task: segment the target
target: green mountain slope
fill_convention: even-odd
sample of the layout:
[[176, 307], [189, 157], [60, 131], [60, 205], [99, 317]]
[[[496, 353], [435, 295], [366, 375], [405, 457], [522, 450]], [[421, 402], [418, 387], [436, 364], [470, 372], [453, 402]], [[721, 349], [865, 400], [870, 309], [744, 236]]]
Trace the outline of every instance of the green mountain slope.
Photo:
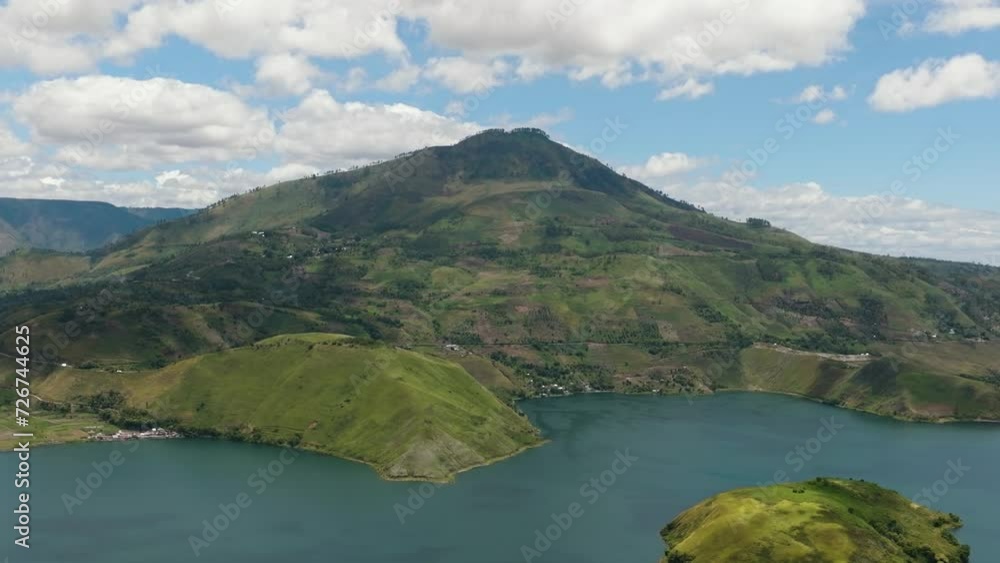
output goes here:
[[[389, 478], [446, 480], [459, 471], [505, 457], [540, 442], [531, 424], [481, 386], [460, 366], [415, 352], [376, 345], [359, 344], [348, 337], [325, 334], [301, 334], [276, 337], [250, 346], [191, 358], [159, 370], [124, 374], [68, 369], [55, 371], [35, 391], [38, 396], [65, 406], [73, 403], [78, 410], [97, 403], [94, 396], [103, 397], [106, 419], [130, 425], [144, 419], [155, 425], [168, 421], [188, 433], [274, 444], [291, 444], [309, 450], [360, 460], [372, 465]], [[125, 400], [105, 400], [121, 392]]]
[[[892, 416], [927, 419], [1000, 419], [1000, 269], [970, 265], [879, 257], [816, 245], [783, 230], [719, 219], [635, 182], [533, 130], [483, 132], [451, 147], [433, 147], [360, 169], [288, 182], [224, 200], [196, 214], [140, 231], [89, 255], [89, 263], [67, 265], [64, 276], [50, 275], [61, 267], [51, 256], [34, 267], [30, 286], [4, 283], [0, 314], [4, 327], [26, 322], [56, 341], [71, 322], [77, 335], [53, 346], [43, 361], [110, 369], [146, 369], [292, 332], [339, 332], [424, 351], [445, 349], [456, 360], [470, 358], [500, 375], [480, 379], [506, 397], [594, 389], [640, 392], [708, 393], [725, 388], [792, 393]], [[862, 362], [835, 362], [815, 354], [871, 355]], [[814, 353], [814, 360], [781, 367], [802, 352]], [[13, 266], [10, 258], [0, 261], [0, 273]], [[892, 369], [862, 369], [875, 361]], [[958, 346], [976, 350], [971, 354], [954, 353]]]
[[962, 526], [958, 516], [943, 514], [915, 504], [899, 494], [865, 482], [821, 478], [809, 482], [785, 484], [726, 492], [703, 502], [681, 514], [663, 530], [662, 535], [668, 547], [663, 563], [793, 563], [805, 562], [828, 563], [863, 561], [886, 563], [968, 563], [970, 552], [968, 546], [961, 545], [951, 532]]
[[0, 254], [5, 254], [17, 248], [36, 248], [72, 252], [81, 252], [95, 249], [115, 241], [128, 234], [161, 221], [171, 220], [190, 214], [191, 210], [148, 208], [121, 208], [105, 203], [96, 202], [0, 198]]

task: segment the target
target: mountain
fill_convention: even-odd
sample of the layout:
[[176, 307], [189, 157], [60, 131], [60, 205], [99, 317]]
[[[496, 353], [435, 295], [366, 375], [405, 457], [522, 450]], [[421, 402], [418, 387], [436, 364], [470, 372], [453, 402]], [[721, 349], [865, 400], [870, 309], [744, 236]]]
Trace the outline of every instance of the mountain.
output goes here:
[[663, 530], [662, 535], [668, 547], [663, 563], [681, 563], [707, 561], [719, 563], [788, 563], [808, 561], [877, 561], [887, 563], [921, 563], [926, 562], [969, 563], [970, 547], [960, 544], [952, 532], [963, 524], [958, 516], [939, 512], [918, 505], [897, 493], [863, 481], [818, 478], [808, 482], [783, 484], [732, 491], [720, 494], [684, 512]]
[[178, 218], [190, 214], [193, 210], [149, 208], [121, 208], [106, 203], [94, 202], [0, 198], [0, 254], [6, 254], [17, 248], [35, 248], [71, 252], [81, 252], [95, 249], [117, 240], [125, 235], [159, 222]]
[[[636, 182], [534, 130], [486, 131], [452, 146], [427, 148], [363, 168], [299, 179], [228, 198], [198, 213], [136, 232], [82, 257], [32, 251], [0, 260], [0, 318], [6, 327], [28, 322], [40, 336], [35, 352], [46, 354], [36, 366], [56, 377], [91, 377], [59, 363], [139, 378], [195, 357], [244, 348], [280, 334], [337, 333], [450, 361], [502, 399], [594, 390], [701, 394], [729, 389], [787, 393], [895, 417], [928, 420], [1000, 420], [1000, 270], [983, 266], [880, 257], [817, 245], [759, 220], [743, 224], [718, 218]], [[432, 417], [430, 424], [445, 432], [445, 418]]]

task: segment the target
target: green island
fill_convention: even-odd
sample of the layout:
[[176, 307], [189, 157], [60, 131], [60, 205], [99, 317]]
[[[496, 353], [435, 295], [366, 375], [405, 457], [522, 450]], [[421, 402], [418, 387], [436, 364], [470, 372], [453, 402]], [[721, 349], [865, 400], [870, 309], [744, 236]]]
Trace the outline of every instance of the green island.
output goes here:
[[[877, 256], [815, 244], [760, 219], [732, 222], [658, 192], [531, 129], [484, 131], [453, 146], [425, 148], [382, 163], [253, 189], [192, 214], [144, 227], [110, 245], [74, 253], [22, 248], [0, 260], [0, 324], [9, 355], [16, 325], [31, 326], [36, 415], [64, 429], [52, 441], [84, 440], [95, 420], [122, 428], [169, 427], [194, 435], [295, 446], [370, 463], [386, 478], [446, 480], [463, 470], [515, 454], [541, 440], [515, 406], [518, 399], [576, 393], [601, 392], [702, 395], [733, 390], [789, 394], [890, 417], [927, 422], [1000, 421], [1000, 269], [980, 265]], [[14, 358], [0, 355], [0, 409], [13, 409]], [[1, 427], [0, 446], [9, 445], [9, 429]]]
[[968, 563], [970, 548], [961, 544], [952, 533], [963, 524], [955, 514], [944, 514], [916, 504], [897, 493], [863, 481], [818, 478], [807, 482], [782, 484], [730, 491], [715, 496], [685, 511], [663, 529], [662, 536], [668, 547], [660, 563], [853, 563], [868, 562], [891, 563]]

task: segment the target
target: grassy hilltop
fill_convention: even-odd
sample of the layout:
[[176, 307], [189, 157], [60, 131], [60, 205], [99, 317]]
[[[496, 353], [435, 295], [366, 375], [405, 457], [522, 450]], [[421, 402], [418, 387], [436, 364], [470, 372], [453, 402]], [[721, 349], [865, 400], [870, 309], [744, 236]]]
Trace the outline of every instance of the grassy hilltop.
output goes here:
[[681, 514], [663, 530], [662, 536], [668, 547], [662, 563], [840, 563], [863, 562], [898, 563], [968, 563], [970, 552], [968, 546], [961, 545], [951, 532], [962, 526], [958, 516], [940, 513], [913, 503], [899, 494], [866, 482], [820, 478], [809, 482], [785, 484], [726, 492], [703, 502]]
[[361, 344], [346, 336], [323, 334], [301, 334], [276, 337], [247, 347], [193, 357], [161, 369], [127, 374], [61, 368], [44, 380], [34, 392], [48, 401], [85, 408], [97, 405], [106, 418], [125, 426], [166, 420], [186, 433], [273, 444], [288, 444], [314, 451], [364, 461], [388, 478], [446, 480], [456, 472], [505, 457], [541, 442], [532, 425], [484, 388], [458, 365], [418, 353], [374, 344]]
[[[1000, 420], [1000, 270], [976, 265], [880, 257], [816, 245], [758, 219], [744, 223], [721, 219], [649, 188], [555, 142], [538, 130], [491, 130], [449, 147], [431, 147], [366, 167], [257, 188], [186, 217], [147, 228], [85, 255], [24, 251], [0, 260], [0, 326], [31, 325], [37, 375], [82, 388], [120, 371], [114, 386], [138, 390], [153, 373], [202, 373], [198, 381], [214, 400], [193, 411], [176, 389], [167, 389], [171, 417], [220, 432], [245, 422], [261, 428], [278, 423], [227, 409], [224, 397], [241, 389], [218, 356], [252, 354], [260, 365], [283, 352], [254, 343], [284, 334], [340, 333], [428, 359], [444, 356], [504, 400], [558, 390], [681, 393], [752, 390], [788, 393], [890, 416], [924, 420]], [[336, 387], [301, 415], [309, 420], [320, 420], [341, 395]], [[314, 447], [362, 458], [384, 468], [390, 450], [366, 457], [349, 453], [349, 444], [325, 442]], [[266, 404], [278, 388], [246, 386], [254, 401]], [[439, 392], [434, 414], [464, 412]], [[503, 453], [472, 448], [484, 459]], [[382, 411], [351, 410], [362, 418]]]

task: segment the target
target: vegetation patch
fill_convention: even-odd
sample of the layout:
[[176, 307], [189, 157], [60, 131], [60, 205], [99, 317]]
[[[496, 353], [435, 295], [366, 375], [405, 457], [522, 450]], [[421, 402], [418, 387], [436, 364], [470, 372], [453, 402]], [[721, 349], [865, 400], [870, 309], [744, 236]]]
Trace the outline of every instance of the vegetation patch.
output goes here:
[[881, 563], [969, 563], [969, 546], [961, 545], [952, 532], [963, 524], [955, 514], [944, 514], [916, 504], [897, 493], [863, 481], [818, 478], [812, 481], [736, 490], [720, 494], [684, 512], [662, 530], [667, 547], [662, 563], [801, 563], [847, 563], [877, 561]]

